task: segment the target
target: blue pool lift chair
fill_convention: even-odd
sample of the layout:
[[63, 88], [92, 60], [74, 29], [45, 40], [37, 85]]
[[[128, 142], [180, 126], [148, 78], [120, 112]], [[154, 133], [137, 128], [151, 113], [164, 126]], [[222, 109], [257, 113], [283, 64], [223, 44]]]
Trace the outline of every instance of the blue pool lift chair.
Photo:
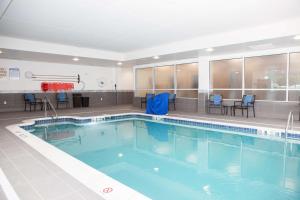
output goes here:
[[233, 111], [234, 109], [234, 116], [235, 114], [236, 109], [240, 109], [242, 112], [242, 116], [244, 116], [244, 110], [246, 110], [247, 114], [247, 119], [249, 115], [249, 109], [252, 109], [254, 118], [255, 116], [255, 101], [256, 95], [243, 95], [243, 97], [241, 101], [234, 101], [234, 106]]
[[173, 104], [173, 107], [175, 111], [176, 109], [176, 94], [169, 94], [169, 103], [168, 101], [169, 105], [172, 104]]
[[211, 108], [216, 109], [220, 109], [221, 114], [223, 114], [223, 100], [222, 95], [218, 94], [214, 94], [210, 95], [208, 100], [207, 103], [207, 113], [211, 113]]
[[31, 113], [32, 109], [32, 105], [34, 109], [35, 112], [36, 110], [36, 106], [39, 105], [42, 111], [42, 107], [43, 103], [41, 99], [40, 98], [36, 98], [35, 95], [35, 94], [30, 93], [26, 93], [24, 94], [23, 94], [25, 106], [24, 111], [28, 110], [27, 109], [27, 105], [29, 106], [29, 110]]
[[69, 106], [69, 99], [67, 93], [63, 92], [58, 93], [56, 94], [57, 108], [59, 107], [59, 104], [65, 104], [67, 109]]
[[156, 95], [152, 93], [146, 93], [145, 97], [142, 97], [141, 100], [141, 108], [143, 108], [143, 104], [145, 104], [146, 107], [147, 104], [147, 100], [150, 98], [152, 98]]

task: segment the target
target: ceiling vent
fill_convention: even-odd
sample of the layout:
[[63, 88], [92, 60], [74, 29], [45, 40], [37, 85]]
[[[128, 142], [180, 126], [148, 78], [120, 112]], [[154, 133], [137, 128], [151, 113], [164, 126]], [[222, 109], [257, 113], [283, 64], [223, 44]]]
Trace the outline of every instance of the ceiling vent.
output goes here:
[[272, 43], [268, 43], [266, 44], [262, 44], [249, 46], [250, 49], [255, 50], [265, 50], [275, 48], [275, 47]]

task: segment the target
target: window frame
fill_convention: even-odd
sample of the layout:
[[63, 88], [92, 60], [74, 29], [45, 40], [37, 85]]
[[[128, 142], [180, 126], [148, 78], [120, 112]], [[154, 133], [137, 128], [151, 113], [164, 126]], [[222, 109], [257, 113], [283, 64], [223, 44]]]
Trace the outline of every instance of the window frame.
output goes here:
[[[296, 102], [298, 103], [300, 101], [289, 100], [289, 91], [299, 91], [300, 93], [300, 89], [294, 89], [289, 88], [290, 63], [290, 55], [294, 53], [300, 53], [300, 50], [290, 51], [283, 50], [271, 53], [262, 53], [257, 52], [251, 55], [244, 55], [240, 54], [237, 56], [213, 58], [209, 59], [209, 82], [208, 97], [215, 90], [240, 90], [242, 91], [242, 95], [244, 95], [246, 91], [260, 90], [265, 91], [285, 91], [285, 97], [283, 101], [279, 100], [271, 100], [265, 99], [257, 100], [255, 101], [268, 102], [287, 102], [285, 103], [292, 102]], [[283, 54], [287, 55], [286, 56], [286, 66], [285, 64], [286, 70], [286, 82], [285, 87], [284, 89], [280, 88], [264, 89], [266, 88], [245, 88], [245, 58], [258, 57], [277, 55], [281, 55]], [[242, 73], [242, 89], [234, 88], [229, 88], [231, 89], [225, 88], [212, 88], [210, 82], [211, 84], [211, 61], [226, 60], [233, 59], [237, 59], [240, 58], [243, 60]], [[238, 99], [224, 99], [227, 100], [240, 100]]]
[[[146, 68], [153, 68], [152, 73], [153, 78], [152, 81], [152, 89], [148, 89], [152, 91], [152, 93], [156, 93], [156, 91], [164, 91], [169, 90], [174, 91], [174, 94], [176, 94], [176, 98], [191, 99], [198, 99], [199, 87], [199, 65], [198, 61], [194, 60], [190, 60], [192, 61], [173, 63], [166, 63], [158, 65], [158, 64], [153, 65], [137, 66], [134, 67], [134, 95], [135, 97], [139, 97], [141, 96], [136, 96], [136, 91], [143, 90], [148, 90], [146, 89], [137, 89], [136, 80], [136, 73], [137, 69]], [[177, 75], [176, 68], [177, 70], [177, 65], [183, 65], [185, 64], [196, 64], [197, 66], [197, 79], [198, 81], [197, 88], [188, 88], [178, 89], [177, 86]], [[165, 66], [170, 66], [174, 67], [173, 73], [174, 79], [173, 77], [174, 84], [174, 88], [157, 89], [155, 88], [156, 74], [155, 76], [156, 70], [154, 70], [158, 67], [163, 67]], [[185, 91], [189, 90], [193, 91], [197, 91], [197, 97], [185, 97], [177, 96], [177, 91], [179, 91], [180, 90], [185, 90]]]

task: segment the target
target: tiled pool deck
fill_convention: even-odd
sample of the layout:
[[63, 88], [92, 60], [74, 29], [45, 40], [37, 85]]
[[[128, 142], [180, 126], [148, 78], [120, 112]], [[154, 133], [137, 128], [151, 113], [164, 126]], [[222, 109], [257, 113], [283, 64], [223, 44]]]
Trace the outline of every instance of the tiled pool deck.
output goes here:
[[[73, 199], [71, 200], [84, 199], [92, 200], [95, 199], [101, 199], [100, 197], [76, 180], [53, 163], [12, 134], [8, 132], [5, 127], [8, 125], [19, 123], [26, 119], [36, 118], [44, 116], [42, 112], [13, 112], [11, 113], [0, 113], [0, 167], [4, 172], [15, 190], [21, 199], [36, 200], [34, 199], [56, 200]], [[203, 119], [212, 121], [229, 122], [250, 125], [270, 127], [283, 129], [286, 124], [286, 120], [272, 119], [237, 117], [214, 115], [200, 115], [196, 113], [188, 113], [175, 111], [170, 113], [171, 116], [185, 117], [197, 119]], [[129, 106], [116, 106], [118, 107], [95, 108], [60, 110], [58, 111], [59, 115], [88, 116], [92, 116], [104, 114], [110, 114], [130, 112], [143, 112], [142, 110]], [[299, 121], [295, 121], [294, 128], [296, 130], [300, 130], [300, 125]]]

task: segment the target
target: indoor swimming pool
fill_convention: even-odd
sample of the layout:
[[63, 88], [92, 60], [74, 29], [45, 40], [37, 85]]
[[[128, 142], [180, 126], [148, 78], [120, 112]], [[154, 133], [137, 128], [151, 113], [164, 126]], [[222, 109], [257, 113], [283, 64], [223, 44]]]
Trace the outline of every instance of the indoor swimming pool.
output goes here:
[[41, 124], [30, 127], [32, 134], [101, 172], [152, 199], [159, 200], [171, 199], [176, 200], [194, 200], [199, 199], [222, 200], [245, 200], [249, 199], [262, 200], [268, 199], [277, 200], [289, 199], [294, 200], [300, 199], [300, 142], [290, 140], [286, 143], [284, 139], [270, 139], [257, 137], [252, 134], [239, 134], [235, 131], [202, 128], [161, 121], [139, 118], [128, 118], [79, 124], [73, 123], [50, 124], [46, 125]]

